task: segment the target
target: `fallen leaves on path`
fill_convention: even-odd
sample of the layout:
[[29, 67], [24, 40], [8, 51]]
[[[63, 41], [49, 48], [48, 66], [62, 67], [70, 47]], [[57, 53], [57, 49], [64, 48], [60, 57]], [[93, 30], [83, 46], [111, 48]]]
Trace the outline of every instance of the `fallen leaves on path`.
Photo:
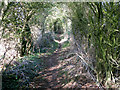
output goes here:
[[[39, 87], [46, 88], [88, 88], [92, 87], [93, 88], [97, 87], [94, 82], [93, 82], [89, 76], [87, 76], [87, 73], [83, 73], [83, 68], [82, 66], [77, 64], [76, 56], [74, 56], [67, 58], [66, 57], [69, 52], [69, 49], [63, 50], [62, 52], [62, 50], [52, 53], [54, 54], [48, 57], [44, 58], [46, 67], [46, 69], [40, 72], [39, 71], [39, 76], [34, 78], [33, 80], [34, 81], [29, 84], [29, 85], [32, 89], [33, 87], [37, 88]], [[62, 59], [61, 61], [61, 57], [63, 57]]]

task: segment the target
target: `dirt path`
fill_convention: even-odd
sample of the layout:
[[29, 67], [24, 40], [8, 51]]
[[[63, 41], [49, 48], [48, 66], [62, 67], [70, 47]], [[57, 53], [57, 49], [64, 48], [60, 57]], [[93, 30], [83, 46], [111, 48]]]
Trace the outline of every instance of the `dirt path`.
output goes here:
[[46, 69], [40, 72], [39, 71], [39, 76], [35, 77], [31, 83], [30, 82], [29, 87], [34, 88], [82, 88], [80, 87], [85, 88], [88, 86], [91, 87], [95, 87], [95, 83], [89, 78], [91, 77], [88, 77], [87, 73], [83, 73], [82, 70], [83, 72], [83, 67], [79, 65], [79, 64], [76, 59], [76, 56], [74, 56], [67, 58], [65, 57], [68, 55], [69, 49], [63, 49], [65, 50], [60, 50], [47, 57], [44, 57]]

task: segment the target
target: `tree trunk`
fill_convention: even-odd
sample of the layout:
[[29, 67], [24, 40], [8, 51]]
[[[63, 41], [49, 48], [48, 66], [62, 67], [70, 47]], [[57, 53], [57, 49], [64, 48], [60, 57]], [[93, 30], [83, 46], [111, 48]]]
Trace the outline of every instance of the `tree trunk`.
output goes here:
[[8, 0], [3, 0], [5, 1], [2, 0], [0, 3], [0, 25], [2, 25], [2, 21], [4, 12], [7, 8], [8, 4]]
[[31, 35], [31, 33], [30, 28], [28, 24], [25, 24], [24, 28], [22, 29], [24, 29], [22, 33], [21, 42], [21, 54], [19, 55], [23, 56], [29, 53], [30, 50], [32, 46]]

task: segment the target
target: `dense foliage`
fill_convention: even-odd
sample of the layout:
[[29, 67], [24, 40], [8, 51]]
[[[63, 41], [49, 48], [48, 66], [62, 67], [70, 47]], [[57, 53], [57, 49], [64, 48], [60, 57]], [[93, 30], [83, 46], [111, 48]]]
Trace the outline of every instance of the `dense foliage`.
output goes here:
[[84, 35], [87, 38], [88, 46], [87, 48], [90, 48], [91, 44], [95, 49], [95, 55], [96, 59], [95, 70], [96, 75], [97, 73], [97, 78], [100, 82], [110, 86], [112, 84], [110, 83], [115, 83], [115, 78], [118, 72], [120, 72], [119, 67], [120, 69], [120, 34], [119, 15], [120, 15], [119, 11], [120, 11], [119, 7], [119, 3], [115, 3], [111, 2], [109, 3], [98, 2], [94, 3], [73, 3], [68, 6], [72, 9], [73, 21], [72, 19], [73, 27], [73, 33], [75, 37], [76, 41], [77, 39], [79, 44], [80, 43]]
[[[32, 19], [33, 15], [38, 14], [39, 17], [41, 16], [43, 12], [41, 12], [45, 9], [43, 8], [47, 8], [49, 9], [52, 5], [53, 4], [45, 3], [41, 3], [43, 2], [39, 3], [35, 2], [31, 3], [17, 2], [9, 2], [7, 6], [6, 4], [7, 8], [4, 10], [4, 14], [3, 12], [1, 23], [2, 21], [2, 27], [5, 27], [2, 29], [2, 33], [3, 37], [8, 38], [11, 33], [14, 33], [15, 38], [16, 38], [20, 39], [21, 49], [20, 47], [21, 56], [23, 56], [29, 53], [29, 52], [32, 47], [32, 38], [31, 34], [30, 25], [35, 24], [36, 24], [36, 21], [32, 21], [37, 19], [36, 18], [35, 16], [34, 19]], [[8, 31], [4, 29], [7, 29], [5, 28], [9, 29]], [[37, 21], [38, 20], [40, 19], [38, 17]], [[31, 19], [31, 23], [30, 21]]]
[[[19, 43], [18, 47], [19, 47], [18, 51], [20, 52], [21, 57], [28, 55], [35, 52], [32, 51], [33, 49], [37, 52], [39, 51], [38, 48], [34, 49], [33, 45], [33, 43], [31, 31], [31, 26], [33, 25], [41, 26], [40, 32], [41, 30], [42, 38], [39, 45], [40, 52], [47, 52], [48, 48], [53, 48], [48, 51], [54, 52], [59, 45], [54, 40], [55, 37], [50, 33], [52, 33], [56, 34], [56, 39], [57, 37], [59, 42], [61, 39], [60, 35], [63, 34], [63, 39], [66, 35], [65, 32], [70, 31], [66, 29], [71, 29], [71, 33], [72, 33], [75, 41], [74, 41], [77, 47], [76, 51], [78, 55], [80, 55], [80, 51], [87, 53], [92, 51], [93, 52], [88, 54], [92, 54], [94, 58], [90, 58], [93, 60], [88, 59], [89, 63], [85, 64], [92, 70], [94, 70], [92, 72], [95, 76], [97, 78], [96, 82], [98, 82], [102, 85], [106, 85], [106, 86], [110, 87], [110, 85], [114, 83], [115, 85], [116, 78], [119, 78], [120, 74], [120, 21], [120, 3], [116, 2], [89, 2], [83, 3], [85, 2], [77, 3], [73, 2], [67, 3], [54, 3], [34, 2], [30, 3], [20, 2], [11, 2], [7, 3], [1, 2], [0, 11], [1, 9], [0, 16], [1, 26], [2, 28], [0, 32], [2, 32], [2, 38], [10, 38], [11, 33], [15, 39], [20, 39]], [[68, 19], [71, 20], [72, 24], [71, 25], [72, 29], [68, 27]], [[66, 42], [62, 47], [70, 46], [68, 41], [66, 39]], [[68, 10], [63, 10], [62, 5], [67, 9]], [[59, 12], [55, 14], [56, 10], [60, 11]], [[82, 45], [84, 45], [83, 49], [82, 50]], [[6, 78], [8, 77], [3, 77]]]

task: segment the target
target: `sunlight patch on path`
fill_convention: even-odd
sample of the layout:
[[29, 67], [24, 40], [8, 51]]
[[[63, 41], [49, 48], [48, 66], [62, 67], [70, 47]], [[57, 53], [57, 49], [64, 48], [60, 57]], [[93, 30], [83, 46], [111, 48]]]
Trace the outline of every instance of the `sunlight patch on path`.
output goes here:
[[61, 68], [63, 66], [60, 64], [58, 65], [57, 65], [48, 69], [49, 71], [53, 71], [53, 70]]
[[[76, 58], [77, 57], [73, 55], [72, 57], [67, 57], [66, 59], [66, 57], [69, 53], [68, 49], [63, 49], [56, 52], [52, 54], [54, 55], [50, 55], [52, 56], [46, 58], [45, 60], [46, 65], [46, 69], [40, 72], [39, 71], [39, 76], [34, 78], [34, 85], [32, 86], [31, 84], [32, 88], [34, 86], [35, 87], [41, 87], [45, 88], [43, 87], [50, 88], [78, 88], [90, 86], [96, 86], [94, 82], [89, 78], [91, 77], [88, 77], [87, 73], [85, 73], [82, 71], [83, 69], [82, 65], [81, 67], [81, 62], [78, 63]], [[64, 56], [64, 59], [61, 60], [60, 56], [61, 57]]]

